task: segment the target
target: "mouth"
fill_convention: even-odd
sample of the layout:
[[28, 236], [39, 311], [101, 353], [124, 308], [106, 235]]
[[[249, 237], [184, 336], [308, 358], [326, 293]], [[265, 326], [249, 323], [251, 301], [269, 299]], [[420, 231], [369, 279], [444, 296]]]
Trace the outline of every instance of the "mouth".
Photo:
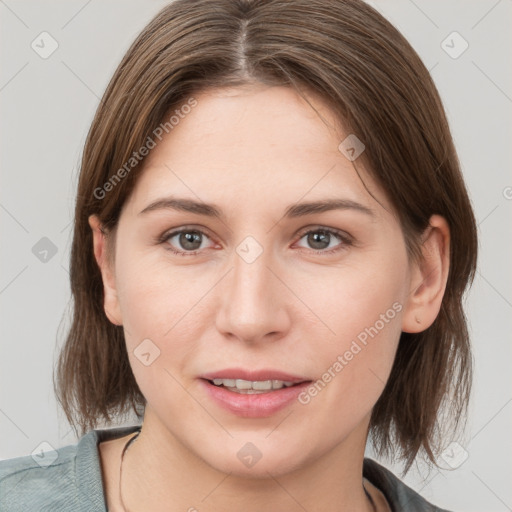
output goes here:
[[271, 416], [280, 410], [291, 405], [296, 401], [298, 396], [313, 380], [279, 371], [271, 370], [249, 371], [241, 369], [228, 369], [201, 376], [200, 380], [207, 395], [214, 403], [233, 414], [247, 418], [261, 418]]

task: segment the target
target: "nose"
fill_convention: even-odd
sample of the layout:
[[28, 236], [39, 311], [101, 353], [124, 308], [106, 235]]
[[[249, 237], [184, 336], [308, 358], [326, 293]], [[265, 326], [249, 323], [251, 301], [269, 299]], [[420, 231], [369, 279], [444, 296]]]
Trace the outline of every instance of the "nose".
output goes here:
[[220, 296], [220, 304], [216, 320], [217, 329], [226, 337], [249, 343], [255, 343], [274, 340], [284, 337], [290, 328], [290, 311], [287, 304], [291, 304], [290, 293], [283, 284], [278, 263], [272, 260], [272, 251], [264, 249], [258, 257], [253, 261], [245, 256], [243, 252], [233, 254], [232, 269], [220, 284], [218, 292]]

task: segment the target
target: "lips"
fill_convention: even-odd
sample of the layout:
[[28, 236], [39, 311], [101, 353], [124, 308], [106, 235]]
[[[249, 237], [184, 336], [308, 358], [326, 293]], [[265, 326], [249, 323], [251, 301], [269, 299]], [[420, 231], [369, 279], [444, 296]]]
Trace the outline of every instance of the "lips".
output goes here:
[[[217, 405], [235, 415], [247, 418], [259, 418], [271, 416], [280, 410], [292, 404], [298, 396], [309, 384], [311, 380], [304, 377], [272, 369], [254, 370], [247, 370], [234, 368], [217, 371], [202, 375], [200, 379], [201, 385], [209, 398]], [[231, 383], [237, 381], [254, 382], [286, 382], [288, 385], [275, 389], [254, 391], [234, 389], [223, 385], [215, 385], [214, 380], [217, 382], [222, 381]]]

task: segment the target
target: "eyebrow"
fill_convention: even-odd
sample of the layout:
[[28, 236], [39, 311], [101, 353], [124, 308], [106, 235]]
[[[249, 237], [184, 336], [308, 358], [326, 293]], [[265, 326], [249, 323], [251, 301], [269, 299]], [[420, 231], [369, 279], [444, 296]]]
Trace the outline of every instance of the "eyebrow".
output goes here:
[[[283, 217], [290, 218], [296, 218], [312, 214], [335, 210], [354, 210], [375, 218], [376, 214], [373, 210], [355, 201], [347, 199], [326, 199], [317, 201], [298, 203], [289, 206], [285, 211]], [[219, 207], [213, 204], [183, 198], [171, 197], [167, 197], [154, 201], [143, 209], [139, 214], [140, 215], [153, 211], [164, 209], [187, 212], [221, 219], [225, 217]]]

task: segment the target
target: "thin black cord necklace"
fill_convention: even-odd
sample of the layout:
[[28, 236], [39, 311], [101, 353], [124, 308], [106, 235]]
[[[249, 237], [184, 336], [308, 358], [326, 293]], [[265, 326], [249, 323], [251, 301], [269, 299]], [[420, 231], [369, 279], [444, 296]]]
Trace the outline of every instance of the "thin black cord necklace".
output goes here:
[[127, 441], [122, 451], [120, 460], [119, 483], [119, 499], [122, 507], [125, 512], [129, 512], [125, 505], [124, 504], [122, 497], [121, 485], [122, 481], [122, 466], [124, 455], [127, 449], [132, 442], [138, 437], [141, 432], [141, 428], [140, 426], [136, 434], [131, 438]]
[[[134, 440], [138, 437], [141, 432], [141, 427], [139, 427], [138, 431], [133, 437], [128, 440], [123, 448], [120, 459], [119, 484], [119, 499], [122, 507], [125, 512], [129, 512], [129, 511], [124, 504], [122, 497], [121, 485], [122, 481], [122, 466], [124, 455], [127, 449]], [[363, 488], [366, 495], [372, 506], [373, 511], [377, 512], [376, 506], [371, 496], [368, 492], [363, 481]]]

